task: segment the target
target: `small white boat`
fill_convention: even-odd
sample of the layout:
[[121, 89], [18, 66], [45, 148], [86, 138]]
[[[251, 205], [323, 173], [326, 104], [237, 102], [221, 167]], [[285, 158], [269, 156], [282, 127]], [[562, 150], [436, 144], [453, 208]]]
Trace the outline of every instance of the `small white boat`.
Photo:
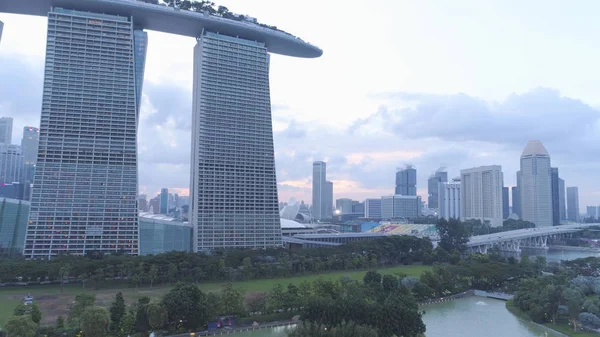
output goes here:
[[486, 303], [482, 301], [479, 301], [475, 304], [478, 305], [488, 305]]

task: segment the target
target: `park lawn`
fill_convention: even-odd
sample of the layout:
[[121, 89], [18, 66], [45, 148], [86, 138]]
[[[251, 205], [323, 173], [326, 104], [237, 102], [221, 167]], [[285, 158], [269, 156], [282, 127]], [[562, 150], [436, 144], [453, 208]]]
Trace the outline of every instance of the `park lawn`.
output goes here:
[[557, 331], [571, 337], [596, 337], [600, 336], [596, 333], [590, 332], [573, 332], [570, 327], [571, 326], [566, 323], [554, 324], [549, 323], [545, 323], [544, 326]]
[[[108, 289], [95, 289], [89, 284], [85, 289], [80, 285], [66, 285], [62, 294], [58, 285], [48, 285], [50, 286], [16, 287], [0, 289], [0, 328], [4, 325], [14, 309], [27, 293], [31, 294], [39, 305], [43, 315], [42, 324], [53, 324], [61, 314], [65, 319], [68, 315], [68, 308], [76, 294], [87, 293], [95, 293], [97, 305], [108, 307], [114, 300], [115, 295], [118, 291], [122, 292], [127, 304], [132, 304], [140, 297], [147, 296], [153, 299], [159, 299], [171, 289], [173, 285], [165, 286], [157, 285], [153, 288], [146, 287], [132, 288], [125, 285], [112, 287]], [[239, 288], [248, 293], [253, 292], [269, 292], [276, 284], [282, 284], [285, 288], [289, 283], [298, 284], [304, 281], [311, 281], [319, 279], [337, 280], [346, 276], [352, 279], [359, 280], [364, 277], [366, 270], [352, 271], [338, 271], [319, 274], [281, 278], [233, 282], [234, 287]], [[382, 274], [393, 274], [402, 273], [410, 276], [419, 277], [425, 270], [430, 270], [431, 266], [415, 265], [410, 265], [376, 269]], [[227, 282], [216, 282], [214, 283], [201, 283], [197, 285], [203, 291], [208, 292], [221, 290]]]

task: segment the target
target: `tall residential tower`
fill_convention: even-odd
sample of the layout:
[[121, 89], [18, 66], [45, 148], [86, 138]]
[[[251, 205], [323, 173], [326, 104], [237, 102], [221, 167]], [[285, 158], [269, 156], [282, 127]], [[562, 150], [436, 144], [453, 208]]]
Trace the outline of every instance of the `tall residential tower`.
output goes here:
[[462, 220], [468, 220], [472, 219], [479, 220], [494, 227], [502, 226], [503, 222], [503, 175], [501, 166], [497, 165], [491, 165], [461, 170], [461, 185], [460, 189], [461, 197], [460, 203], [461, 207], [460, 215]]
[[146, 48], [146, 33], [135, 30], [131, 17], [102, 14], [56, 8], [48, 14], [48, 28], [45, 71], [40, 130], [40, 141], [24, 253], [25, 258], [49, 258], [61, 254], [82, 255], [89, 251], [115, 252], [120, 251], [133, 255], [138, 255], [138, 229], [137, 198], [138, 182], [136, 133]]

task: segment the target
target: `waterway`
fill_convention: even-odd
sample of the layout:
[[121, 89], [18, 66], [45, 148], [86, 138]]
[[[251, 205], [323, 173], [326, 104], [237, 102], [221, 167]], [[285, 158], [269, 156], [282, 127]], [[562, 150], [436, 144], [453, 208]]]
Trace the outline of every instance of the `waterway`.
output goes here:
[[548, 263], [549, 262], [559, 262], [563, 260], [572, 260], [580, 258], [591, 257], [600, 257], [600, 252], [588, 251], [567, 250], [561, 249], [555, 249], [551, 248], [547, 250], [535, 249], [531, 249], [523, 250], [522, 253], [526, 252], [530, 257], [539, 256], [545, 256]]
[[[422, 306], [421, 310], [425, 311], [423, 318], [427, 330], [425, 337], [557, 337], [561, 335], [530, 322], [522, 320], [514, 316], [505, 308], [505, 301], [473, 296], [452, 301]], [[547, 250], [529, 250], [525, 252], [531, 257], [545, 256], [548, 262], [557, 262], [592, 256], [600, 257], [600, 252], [577, 251], [558, 249], [551, 249]], [[233, 337], [286, 337], [286, 327], [278, 327], [270, 329], [258, 330], [227, 335]]]

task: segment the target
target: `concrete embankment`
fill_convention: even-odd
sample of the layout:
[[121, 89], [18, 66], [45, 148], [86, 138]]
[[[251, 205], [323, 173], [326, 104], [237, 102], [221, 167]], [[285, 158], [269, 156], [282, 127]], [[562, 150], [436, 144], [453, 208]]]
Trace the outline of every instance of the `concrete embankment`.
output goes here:
[[424, 306], [424, 305], [440, 303], [446, 302], [461, 298], [472, 296], [477, 296], [490, 298], [502, 300], [506, 301], [512, 299], [514, 295], [500, 292], [490, 292], [479, 290], [469, 290], [461, 293], [433, 299], [427, 300], [419, 303], [419, 306]]

